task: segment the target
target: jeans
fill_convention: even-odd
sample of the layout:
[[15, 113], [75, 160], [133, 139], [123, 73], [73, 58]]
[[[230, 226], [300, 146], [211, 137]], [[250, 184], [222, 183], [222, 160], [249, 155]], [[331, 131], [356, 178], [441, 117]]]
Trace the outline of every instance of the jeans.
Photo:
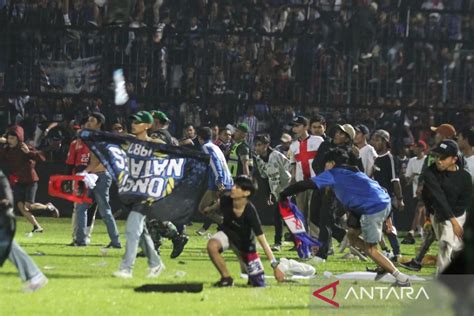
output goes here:
[[[120, 245], [118, 229], [114, 217], [113, 218], [111, 207], [109, 203], [109, 191], [112, 181], [111, 177], [106, 171], [101, 173], [97, 173], [98, 179], [95, 188], [90, 191], [98, 207], [99, 212], [105, 224], [112, 244], [116, 246]], [[77, 218], [77, 227], [76, 242], [79, 244], [86, 244], [87, 228], [87, 211], [90, 205], [87, 203], [77, 204], [76, 214]]]
[[38, 269], [38, 267], [31, 258], [16, 242], [17, 241], [12, 241], [11, 250], [9, 255], [9, 259], [14, 265], [17, 269], [19, 273], [22, 280], [27, 281], [43, 273]]
[[136, 258], [138, 246], [140, 245], [148, 259], [148, 267], [153, 268], [159, 266], [161, 263], [161, 259], [154, 247], [154, 244], [149, 234], [145, 224], [146, 216], [138, 212], [132, 210], [129, 214], [126, 225], [126, 246], [124, 255], [120, 267], [121, 270], [126, 270], [131, 272]]

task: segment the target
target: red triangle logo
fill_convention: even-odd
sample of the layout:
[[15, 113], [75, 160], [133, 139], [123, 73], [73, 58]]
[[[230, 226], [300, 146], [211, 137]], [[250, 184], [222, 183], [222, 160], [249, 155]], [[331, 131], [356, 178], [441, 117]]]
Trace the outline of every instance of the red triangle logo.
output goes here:
[[[336, 307], [337, 308], [339, 308], [340, 304], [333, 300], [336, 294], [336, 288], [338, 284], [339, 286], [339, 280], [336, 281], [321, 288], [313, 292], [313, 296]], [[320, 293], [332, 288], [333, 292], [332, 297], [330, 300], [328, 297], [320, 295], [322, 294]]]

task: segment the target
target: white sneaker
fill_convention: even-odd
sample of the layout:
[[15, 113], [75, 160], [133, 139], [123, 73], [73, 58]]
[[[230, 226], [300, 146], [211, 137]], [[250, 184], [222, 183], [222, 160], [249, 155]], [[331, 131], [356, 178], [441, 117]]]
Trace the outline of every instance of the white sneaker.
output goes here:
[[313, 256], [312, 258], [308, 260], [308, 263], [312, 264], [316, 264], [325, 263], [326, 261], [326, 260], [322, 258], [317, 256]]
[[133, 277], [131, 271], [125, 270], [126, 269], [121, 269], [121, 270], [114, 272], [113, 275], [115, 277], [125, 279], [129, 279]]
[[124, 105], [129, 99], [129, 97], [126, 91], [125, 82], [122, 69], [119, 69], [115, 70], [113, 75], [115, 86], [115, 104], [118, 105]]
[[153, 268], [149, 268], [149, 272], [146, 278], [155, 278], [159, 277], [162, 272], [165, 268], [165, 266], [162, 262], [161, 264]]
[[40, 274], [27, 281], [23, 289], [23, 292], [27, 293], [31, 293], [36, 291], [44, 287], [48, 282], [48, 280], [44, 274], [40, 273]]

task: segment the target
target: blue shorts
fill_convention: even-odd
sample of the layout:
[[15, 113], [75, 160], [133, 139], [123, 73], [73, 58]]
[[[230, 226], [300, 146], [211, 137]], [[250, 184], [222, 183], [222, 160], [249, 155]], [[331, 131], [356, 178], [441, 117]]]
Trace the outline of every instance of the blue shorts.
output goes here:
[[383, 224], [387, 218], [390, 214], [391, 210], [391, 206], [390, 204], [383, 210], [377, 213], [373, 214], [365, 214], [360, 217], [360, 222], [361, 226], [362, 236], [365, 242], [371, 244], [376, 244], [381, 241], [383, 232], [382, 233]]

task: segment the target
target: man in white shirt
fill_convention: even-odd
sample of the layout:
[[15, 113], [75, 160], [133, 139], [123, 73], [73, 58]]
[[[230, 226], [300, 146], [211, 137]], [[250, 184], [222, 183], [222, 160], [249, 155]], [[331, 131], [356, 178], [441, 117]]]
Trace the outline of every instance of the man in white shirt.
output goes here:
[[359, 124], [354, 127], [356, 134], [354, 140], [355, 144], [359, 150], [359, 158], [361, 159], [364, 170], [367, 176], [371, 177], [373, 172], [373, 168], [375, 159], [377, 158], [377, 154], [373, 146], [367, 143], [368, 138], [370, 134], [369, 130], [367, 126], [363, 124]]
[[464, 158], [464, 166], [465, 170], [469, 172], [474, 184], [474, 152], [473, 148], [474, 144], [474, 131], [473, 127], [468, 127], [463, 129], [458, 132], [457, 142], [462, 153]]
[[[290, 146], [290, 159], [291, 165], [290, 170], [293, 181], [300, 181], [308, 179], [316, 175], [312, 167], [312, 163], [318, 152], [319, 147], [324, 140], [322, 137], [308, 134], [309, 124], [309, 120], [303, 116], [297, 116], [291, 121], [292, 130], [295, 135], [295, 141]], [[311, 191], [305, 191], [296, 195], [296, 203], [298, 207], [303, 214], [306, 220], [306, 224], [309, 225], [310, 221], [310, 211]]]
[[422, 223], [424, 222], [425, 212], [425, 206], [421, 198], [417, 195], [417, 191], [419, 175], [421, 174], [426, 157], [425, 153], [428, 148], [427, 144], [423, 140], [419, 140], [413, 147], [413, 151], [416, 156], [409, 159], [407, 167], [405, 176], [407, 180], [407, 185], [412, 185], [413, 197], [416, 202], [415, 212], [411, 228], [407, 235], [401, 243], [404, 244], [415, 244], [415, 238], [414, 240], [415, 231], [418, 227], [418, 231], [422, 234]]

